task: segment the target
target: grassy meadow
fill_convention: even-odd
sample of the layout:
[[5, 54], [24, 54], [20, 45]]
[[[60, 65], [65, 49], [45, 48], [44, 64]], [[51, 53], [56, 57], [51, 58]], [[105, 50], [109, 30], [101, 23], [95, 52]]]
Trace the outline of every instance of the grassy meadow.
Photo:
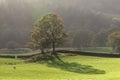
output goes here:
[[[120, 71], [120, 59], [118, 58], [108, 58], [96, 57], [86, 56], [82, 56], [76, 55], [78, 56], [71, 56], [65, 55], [61, 58], [66, 62], [68, 63], [64, 64], [60, 64], [48, 63], [43, 62], [27, 63], [20, 59], [14, 59], [4, 58], [0, 58], [0, 80], [120, 80], [120, 75], [119, 77]], [[104, 69], [105, 73], [99, 73], [99, 71], [103, 71]]]

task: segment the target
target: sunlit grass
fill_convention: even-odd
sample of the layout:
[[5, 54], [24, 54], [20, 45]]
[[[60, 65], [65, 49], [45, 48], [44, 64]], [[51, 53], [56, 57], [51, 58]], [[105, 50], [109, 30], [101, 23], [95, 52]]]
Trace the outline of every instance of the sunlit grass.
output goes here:
[[24, 63], [24, 61], [20, 59], [16, 59], [4, 58], [0, 58], [0, 65], [12, 65]]
[[112, 55], [113, 52], [111, 47], [90, 47], [86, 48], [84, 48], [81, 50], [85, 52], [89, 52], [102, 53], [109, 53], [110, 54], [111, 53]]
[[[120, 71], [120, 59], [118, 58], [105, 58], [99, 57], [83, 56], [64, 56], [62, 59], [70, 65], [65, 67], [67, 68], [63, 69], [62, 65], [57, 65], [57, 67], [54, 63], [54, 65], [48, 65], [47, 63], [43, 64], [38, 62], [34, 63], [24, 63], [24, 61], [20, 60], [10, 59], [0, 58], [0, 80], [32, 80], [120, 80], [120, 75], [119, 77]], [[67, 67], [71, 66], [71, 62], [72, 63], [76, 63], [76, 64], [92, 66], [95, 69], [103, 70], [107, 73], [103, 74], [92, 74], [82, 73], [72, 72], [68, 70], [64, 70], [68, 68]], [[12, 64], [2, 64], [4, 63], [14, 63]], [[16, 67], [16, 69], [12, 68], [15, 67]], [[64, 64], [63, 66], [65, 66]], [[15, 63], [17, 64], [14, 64]], [[72, 64], [73, 65], [75, 64]]]

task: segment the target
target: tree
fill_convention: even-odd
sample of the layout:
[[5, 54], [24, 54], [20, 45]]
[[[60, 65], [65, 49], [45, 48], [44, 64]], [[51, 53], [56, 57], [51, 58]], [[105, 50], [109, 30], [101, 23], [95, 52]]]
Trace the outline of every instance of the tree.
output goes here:
[[92, 45], [95, 47], [105, 47], [108, 40], [108, 35], [114, 32], [119, 31], [120, 31], [120, 28], [116, 26], [111, 26], [111, 27], [105, 30], [106, 29], [103, 29], [99, 32], [95, 34], [92, 41]]
[[62, 18], [56, 14], [52, 13], [48, 13], [50, 14], [47, 14], [42, 17], [35, 22], [35, 26], [33, 31], [32, 34], [32, 41], [34, 44], [34, 46], [40, 48], [42, 51], [43, 52], [45, 48], [50, 47], [52, 47], [53, 48], [52, 53], [52, 55], [57, 55], [55, 51], [56, 46], [60, 45], [61, 44], [66, 40], [64, 39], [68, 36], [67, 35], [64, 29], [64, 26]]
[[80, 49], [84, 47], [90, 47], [91, 46], [91, 42], [93, 35], [93, 33], [91, 31], [87, 30], [78, 30], [80, 31], [75, 31], [77, 32], [73, 38], [73, 46]]
[[120, 31], [116, 31], [118, 32], [114, 32], [108, 36], [108, 44], [112, 47], [114, 51], [120, 53]]
[[30, 48], [32, 46], [33, 47], [41, 50], [41, 53], [45, 54], [44, 53], [44, 49], [48, 47], [50, 44], [50, 40], [49, 40], [47, 36], [46, 38], [45, 30], [44, 30], [40, 27], [38, 26], [41, 24], [35, 23], [35, 25], [34, 29], [31, 34], [31, 36], [32, 42], [28, 42], [30, 43], [28, 44]]
[[106, 46], [107, 37], [106, 39], [107, 35], [108, 36], [106, 31], [105, 30], [101, 30], [101, 31], [95, 34], [91, 43], [92, 43], [92, 46], [97, 47], [102, 47]]

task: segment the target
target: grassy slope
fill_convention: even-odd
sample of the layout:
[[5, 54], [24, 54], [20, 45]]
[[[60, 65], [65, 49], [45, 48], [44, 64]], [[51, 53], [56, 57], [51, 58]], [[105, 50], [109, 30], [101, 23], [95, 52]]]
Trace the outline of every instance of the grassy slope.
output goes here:
[[[48, 67], [46, 64], [34, 63], [28, 63], [26, 64], [22, 62], [24, 61], [18, 60], [6, 59], [0, 58], [0, 76], [0, 80], [23, 80], [27, 79], [32, 80], [120, 80], [120, 75], [119, 77], [120, 71], [120, 67], [119, 69], [120, 63], [120, 59], [118, 58], [102, 58], [96, 57], [80, 56], [70, 56], [68, 57], [64, 57], [63, 59], [68, 62], [76, 62], [80, 64], [88, 65], [93, 66], [93, 67], [98, 69], [105, 70], [106, 72], [106, 74], [80, 74], [72, 72], [66, 71], [56, 68], [52, 67]], [[20, 63], [16, 65], [11, 64], [13, 65], [11, 65], [1, 64], [2, 62], [11, 63]], [[16, 68], [14, 71], [13, 67], [16, 66]]]

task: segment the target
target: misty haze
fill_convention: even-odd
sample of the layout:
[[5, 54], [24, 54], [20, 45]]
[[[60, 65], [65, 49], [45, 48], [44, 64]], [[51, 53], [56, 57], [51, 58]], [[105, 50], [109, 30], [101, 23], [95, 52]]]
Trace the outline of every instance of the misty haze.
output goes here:
[[120, 0], [0, 0], [0, 80], [120, 80], [120, 40]]

